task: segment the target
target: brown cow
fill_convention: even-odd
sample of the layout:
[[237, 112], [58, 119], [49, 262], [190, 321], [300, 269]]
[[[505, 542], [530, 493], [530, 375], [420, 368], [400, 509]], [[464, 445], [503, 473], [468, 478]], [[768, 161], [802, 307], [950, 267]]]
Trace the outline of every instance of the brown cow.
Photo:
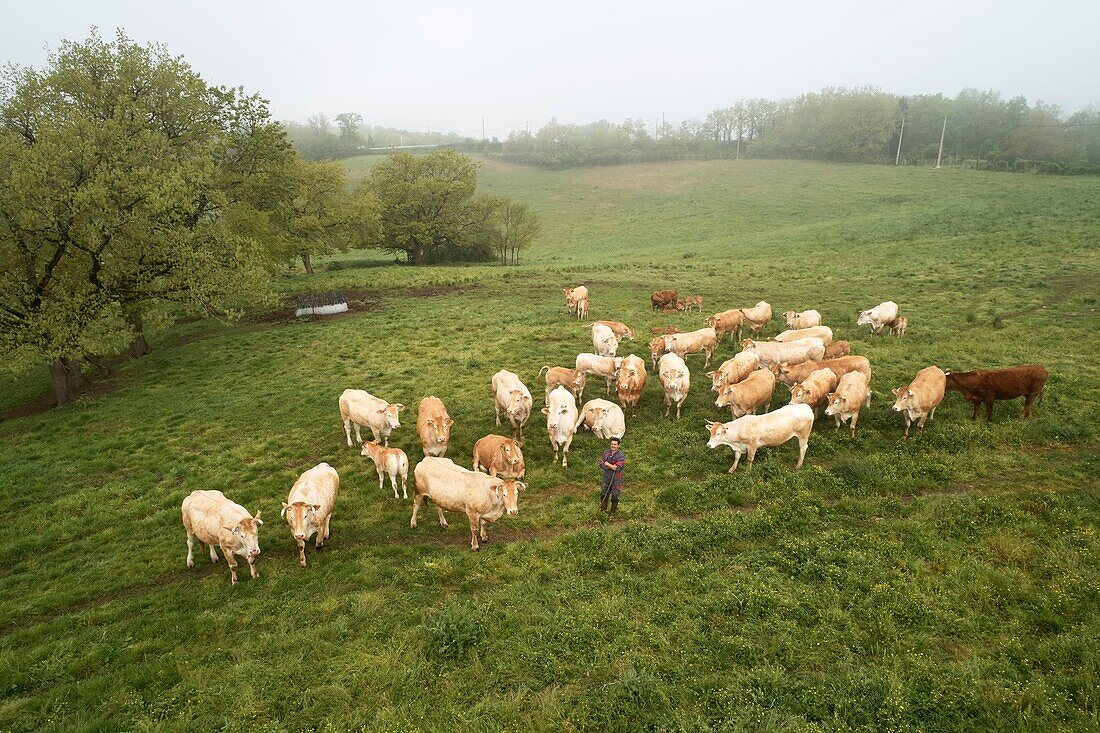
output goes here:
[[497, 435], [490, 434], [483, 437], [477, 441], [474, 447], [472, 469], [476, 471], [483, 471], [494, 477], [499, 476], [506, 478], [522, 478], [525, 473], [525, 463], [521, 448], [521, 444], [516, 440]]
[[454, 422], [450, 417], [442, 401], [435, 396], [429, 396], [422, 399], [418, 407], [417, 430], [423, 449], [424, 455], [440, 457], [445, 456], [448, 448], [451, 429]]
[[976, 420], [980, 404], [985, 403], [987, 422], [992, 422], [993, 404], [996, 400], [1014, 399], [1023, 396], [1025, 400], [1022, 418], [1031, 417], [1033, 402], [1040, 401], [1049, 373], [1042, 365], [1025, 365], [997, 370], [978, 370], [966, 372], [958, 372], [946, 371], [946, 389], [960, 392], [966, 400], [975, 407], [971, 418]]
[[904, 336], [909, 322], [907, 316], [898, 316], [889, 326], [891, 335], [897, 335], [899, 338]]
[[676, 301], [675, 306], [677, 311], [689, 311], [693, 308], [700, 311], [702, 310], [703, 302], [703, 297], [700, 295], [694, 295], [683, 299]]
[[845, 340], [840, 340], [826, 346], [823, 358], [827, 360], [850, 355], [851, 353], [851, 343]]
[[625, 410], [628, 403], [632, 408], [632, 415], [637, 416], [637, 406], [647, 379], [647, 373], [643, 359], [632, 354], [624, 358], [618, 373], [617, 385], [617, 393], [621, 406]]
[[740, 309], [732, 309], [716, 313], [706, 319], [706, 324], [714, 329], [720, 342], [727, 334], [736, 333], [736, 338], [739, 343], [742, 339], [742, 330], [744, 322], [744, 315]]
[[677, 292], [672, 289], [654, 291], [651, 295], [651, 304], [654, 309], [664, 308], [674, 304], [677, 298]]
[[549, 396], [554, 387], [561, 385], [572, 392], [575, 398], [582, 394], [586, 380], [586, 373], [569, 368], [544, 365], [540, 370], [536, 380], [545, 373], [545, 401], [549, 402]]

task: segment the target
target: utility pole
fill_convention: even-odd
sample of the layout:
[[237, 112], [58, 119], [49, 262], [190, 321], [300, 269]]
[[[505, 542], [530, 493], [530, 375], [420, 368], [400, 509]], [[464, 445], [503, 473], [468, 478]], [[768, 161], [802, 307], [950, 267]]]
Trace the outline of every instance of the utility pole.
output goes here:
[[895, 163], [896, 166], [899, 165], [900, 157], [900, 153], [904, 131], [906, 115], [903, 119], [899, 135], [899, 139], [896, 158]]
[[483, 142], [486, 138], [485, 131], [485, 119], [483, 115], [482, 120], [482, 138]]
[[943, 147], [945, 133], [947, 121], [947, 116], [945, 115], [942, 131], [941, 129], [941, 138], [940, 142], [936, 168], [937, 170], [941, 167]]

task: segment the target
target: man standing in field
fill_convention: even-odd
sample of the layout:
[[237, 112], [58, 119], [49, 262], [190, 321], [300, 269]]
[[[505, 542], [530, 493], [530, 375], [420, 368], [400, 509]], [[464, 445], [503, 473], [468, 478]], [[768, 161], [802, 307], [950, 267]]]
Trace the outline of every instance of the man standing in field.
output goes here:
[[604, 451], [600, 459], [600, 466], [602, 471], [601, 488], [601, 496], [600, 511], [607, 510], [610, 501], [609, 517], [613, 517], [618, 505], [622, 486], [622, 470], [625, 463], [625, 456], [620, 447], [620, 439], [612, 438], [610, 442], [610, 448]]

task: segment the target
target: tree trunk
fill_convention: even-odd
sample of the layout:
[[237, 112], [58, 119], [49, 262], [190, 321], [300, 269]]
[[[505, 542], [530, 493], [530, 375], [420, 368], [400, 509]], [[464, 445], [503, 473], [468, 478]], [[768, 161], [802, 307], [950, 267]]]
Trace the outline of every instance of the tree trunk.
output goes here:
[[151, 349], [143, 333], [143, 321], [140, 311], [135, 310], [126, 315], [126, 320], [132, 327], [135, 334], [127, 350], [127, 355], [132, 359], [136, 359], [151, 353]]
[[56, 401], [58, 406], [69, 404], [77, 398], [81, 390], [87, 383], [80, 371], [79, 362], [66, 358], [59, 358], [48, 365]]
[[314, 274], [314, 272], [311, 263], [311, 258], [309, 252], [302, 252], [301, 257], [304, 267], [306, 274]]

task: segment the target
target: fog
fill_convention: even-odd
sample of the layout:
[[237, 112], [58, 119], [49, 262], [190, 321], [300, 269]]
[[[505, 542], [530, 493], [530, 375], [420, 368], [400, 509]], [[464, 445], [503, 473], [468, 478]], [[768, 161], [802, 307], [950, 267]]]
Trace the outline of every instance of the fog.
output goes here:
[[0, 60], [39, 66], [62, 39], [83, 39], [94, 24], [107, 36], [120, 26], [136, 40], [161, 42], [188, 59], [208, 81], [242, 86], [270, 98], [276, 117], [301, 120], [315, 113], [359, 112], [369, 124], [480, 136], [483, 122], [489, 136], [505, 137], [512, 128], [537, 128], [552, 117], [571, 122], [664, 116], [671, 122], [705, 115], [710, 110], [748, 97], [788, 97], [828, 86], [874, 85], [888, 92], [957, 94], [962, 88], [997, 89], [1007, 97], [1022, 95], [1075, 110], [1100, 101], [1100, 49], [1094, 32], [1100, 27], [1100, 3], [1093, 0], [1030, 2], [821, 3], [811, 2], [764, 3], [759, 7], [730, 3], [539, 3], [520, 8], [506, 2], [344, 3], [191, 1], [169, 4], [114, 0], [73, 3], [50, 1], [5, 4], [0, 34]]

